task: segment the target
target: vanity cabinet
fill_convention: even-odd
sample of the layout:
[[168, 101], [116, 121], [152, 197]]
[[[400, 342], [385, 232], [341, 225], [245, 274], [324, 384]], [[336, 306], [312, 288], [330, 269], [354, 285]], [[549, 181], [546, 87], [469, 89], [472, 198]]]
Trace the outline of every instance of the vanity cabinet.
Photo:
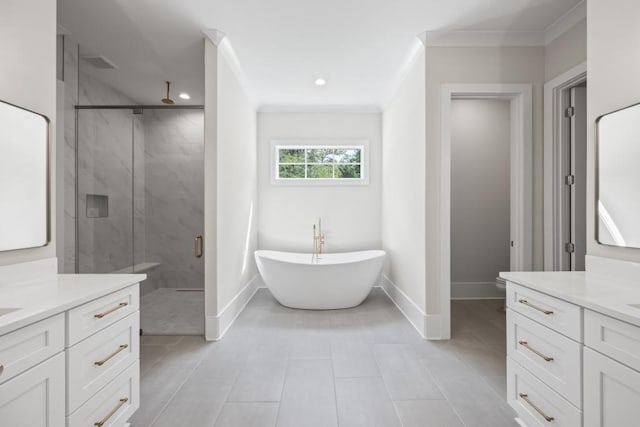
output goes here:
[[0, 385], [0, 425], [15, 427], [65, 427], [65, 356], [62, 352], [41, 363], [10, 380]]
[[[526, 427], [541, 426], [629, 427], [640, 425], [640, 327], [594, 310], [593, 305], [585, 306], [534, 290], [535, 285], [529, 276], [525, 287], [507, 279], [507, 377], [508, 403], [517, 412], [519, 422]], [[572, 278], [570, 291], [576, 293], [576, 281]]]
[[637, 426], [640, 421], [640, 373], [622, 364], [587, 347], [584, 353], [584, 380], [585, 392], [584, 397], [585, 413], [585, 427], [612, 427]]
[[0, 427], [78, 427], [95, 426], [124, 427], [139, 405], [139, 284], [133, 284], [70, 307], [49, 317], [0, 336]]
[[638, 425], [640, 418], [640, 327], [635, 326], [589, 310], [585, 310], [584, 318], [585, 324], [584, 381], [585, 427], [613, 427]]
[[582, 423], [582, 376], [581, 363], [583, 346], [581, 342], [582, 332], [581, 307], [516, 284], [507, 282], [507, 381], [508, 403], [518, 413], [519, 421], [529, 427], [553, 425], [572, 427], [580, 427]]

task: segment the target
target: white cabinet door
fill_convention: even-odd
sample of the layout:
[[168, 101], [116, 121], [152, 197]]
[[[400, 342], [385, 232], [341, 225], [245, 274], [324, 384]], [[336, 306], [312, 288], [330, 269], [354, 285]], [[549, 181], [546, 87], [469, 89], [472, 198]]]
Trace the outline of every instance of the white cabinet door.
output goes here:
[[65, 423], [65, 356], [63, 352], [32, 368], [10, 380], [0, 385], [0, 425], [15, 427], [64, 427]]
[[640, 421], [640, 373], [625, 366], [585, 346], [584, 353], [584, 427], [614, 427], [637, 426]]

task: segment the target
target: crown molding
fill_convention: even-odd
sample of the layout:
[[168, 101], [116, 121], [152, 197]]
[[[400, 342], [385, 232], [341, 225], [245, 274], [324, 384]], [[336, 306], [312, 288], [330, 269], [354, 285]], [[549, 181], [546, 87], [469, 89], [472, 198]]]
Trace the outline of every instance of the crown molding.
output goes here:
[[258, 108], [258, 113], [362, 113], [366, 114], [381, 113], [382, 111], [380, 107], [376, 105], [263, 105]]
[[405, 59], [392, 79], [388, 84], [380, 100], [379, 104], [382, 108], [383, 111], [387, 109], [388, 105], [397, 93], [410, 71], [423, 53], [426, 45], [426, 32], [417, 35], [412, 47]]
[[201, 31], [215, 46], [219, 46], [226, 37], [225, 33], [219, 30], [215, 29], [205, 29]]
[[583, 0], [572, 9], [546, 28], [545, 33], [545, 44], [547, 45], [565, 33], [581, 21], [587, 18], [587, 7], [586, 0]]
[[240, 86], [244, 92], [253, 108], [257, 111], [257, 105], [255, 100], [252, 95], [246, 76], [239, 60], [233, 48], [229, 39], [224, 32], [214, 29], [206, 29], [201, 31], [217, 48], [218, 53], [226, 60], [233, 74], [236, 78]]
[[424, 36], [425, 46], [430, 47], [514, 47], [545, 46], [545, 31], [425, 31]]
[[512, 47], [545, 46], [565, 33], [587, 17], [586, 1], [583, 0], [545, 29], [538, 31], [467, 31], [463, 30], [441, 31], [426, 31], [418, 36], [427, 47]]

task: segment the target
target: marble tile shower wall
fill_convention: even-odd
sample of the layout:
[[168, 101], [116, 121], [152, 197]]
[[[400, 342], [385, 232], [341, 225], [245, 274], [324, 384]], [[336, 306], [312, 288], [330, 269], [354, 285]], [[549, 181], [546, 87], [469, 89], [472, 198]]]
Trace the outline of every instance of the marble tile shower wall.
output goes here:
[[204, 233], [204, 114], [202, 110], [145, 110], [143, 117], [145, 136], [145, 170], [146, 238], [146, 261], [162, 263], [159, 267], [150, 273], [150, 278], [155, 286], [165, 288], [204, 288], [204, 258], [194, 258], [194, 236]]
[[[143, 262], [157, 262], [161, 265], [150, 272], [142, 293], [161, 287], [184, 288], [203, 288], [204, 260], [195, 258], [193, 252], [194, 237], [204, 231], [204, 166], [203, 162], [204, 140], [204, 115], [202, 110], [146, 110], [140, 115], [132, 115], [131, 110], [79, 110], [76, 142], [76, 105], [131, 105], [137, 103], [108, 86], [86, 71], [88, 66], [79, 60], [78, 44], [66, 37], [64, 44], [65, 126], [65, 195], [64, 272], [75, 273], [76, 245], [76, 199], [78, 199], [79, 272], [109, 272], [127, 268]], [[86, 194], [109, 195], [108, 218], [87, 218]], [[76, 198], [76, 144], [78, 144], [78, 188], [80, 197]]]
[[75, 207], [76, 203], [75, 190], [75, 148], [76, 144], [75, 127], [75, 107], [78, 103], [78, 45], [63, 35], [63, 57], [64, 105], [64, 222], [64, 248], [62, 273], [75, 273]]
[[[100, 105], [131, 104], [135, 102], [102, 82], [84, 70], [85, 64], [79, 61], [78, 44], [66, 37], [64, 44], [65, 127], [65, 213], [64, 272], [74, 272], [76, 255], [76, 203], [78, 203], [78, 247], [79, 272], [109, 272], [132, 267], [133, 260], [132, 251], [135, 246], [136, 257], [144, 259], [144, 233], [140, 233], [134, 246], [132, 241], [133, 213], [132, 186], [133, 159], [137, 159], [138, 177], [144, 179], [144, 136], [141, 119], [132, 118], [131, 110], [79, 110], [77, 117], [74, 106], [79, 105]], [[87, 194], [109, 196], [109, 209], [107, 218], [89, 218], [86, 209]], [[144, 230], [144, 181], [136, 183], [135, 195], [138, 208], [135, 218], [136, 227]], [[78, 187], [79, 197], [76, 197], [76, 144], [78, 148]], [[135, 146], [132, 147], [132, 132], [136, 132]], [[132, 150], [140, 155], [132, 157]], [[78, 123], [76, 136], [76, 116]]]
[[[130, 110], [80, 110], [78, 116], [78, 196], [79, 273], [106, 273], [126, 269], [130, 271], [133, 264], [133, 196], [132, 115]], [[98, 212], [88, 212], [87, 203], [89, 195], [108, 198], [108, 208]]]

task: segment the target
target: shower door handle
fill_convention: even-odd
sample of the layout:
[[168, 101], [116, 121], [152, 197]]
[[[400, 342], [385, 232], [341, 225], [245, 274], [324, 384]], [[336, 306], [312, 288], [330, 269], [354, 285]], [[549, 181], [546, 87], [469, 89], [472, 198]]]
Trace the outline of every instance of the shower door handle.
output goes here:
[[198, 234], [195, 238], [194, 253], [195, 257], [200, 259], [203, 255], [203, 236]]

